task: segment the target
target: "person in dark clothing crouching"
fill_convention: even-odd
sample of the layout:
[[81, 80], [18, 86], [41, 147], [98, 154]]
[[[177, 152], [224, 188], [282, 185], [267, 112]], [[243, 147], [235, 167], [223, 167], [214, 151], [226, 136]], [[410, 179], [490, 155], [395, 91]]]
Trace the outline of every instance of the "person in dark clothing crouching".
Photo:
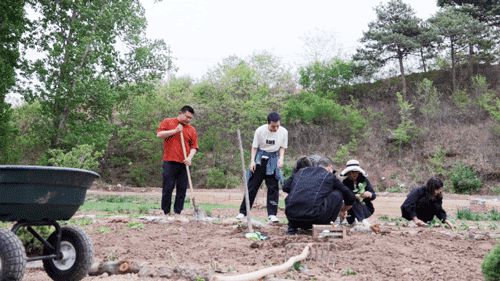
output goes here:
[[342, 183], [355, 193], [356, 199], [352, 207], [347, 214], [347, 222], [352, 225], [356, 220], [366, 226], [371, 226], [370, 222], [367, 220], [374, 212], [374, 208], [372, 201], [376, 199], [376, 194], [370, 182], [367, 177], [367, 173], [361, 168], [358, 161], [353, 159], [348, 161], [346, 164], [346, 168], [340, 173], [340, 176], [346, 177]]
[[442, 207], [442, 202], [443, 196], [442, 191], [443, 183], [438, 177], [432, 177], [427, 181], [426, 185], [415, 189], [411, 191], [404, 202], [401, 207], [402, 217], [413, 222], [418, 226], [425, 226], [432, 221], [435, 216], [451, 228], [453, 228], [453, 224], [447, 219], [447, 215], [445, 211]]
[[[340, 212], [344, 212], [350, 209], [355, 199], [354, 194], [338, 180], [334, 174], [333, 161], [329, 158], [323, 157], [318, 161], [317, 166], [300, 168], [286, 181], [283, 187], [283, 191], [289, 193], [285, 200], [285, 213], [289, 222], [288, 227], [288, 234], [297, 234], [298, 228], [305, 229], [311, 229], [313, 224], [330, 224], [330, 222], [335, 221]], [[343, 208], [343, 201], [346, 203]]]

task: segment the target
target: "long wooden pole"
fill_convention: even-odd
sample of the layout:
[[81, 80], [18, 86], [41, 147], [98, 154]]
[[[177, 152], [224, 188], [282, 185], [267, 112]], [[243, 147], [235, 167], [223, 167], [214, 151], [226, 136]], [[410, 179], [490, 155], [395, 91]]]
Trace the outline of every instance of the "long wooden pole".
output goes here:
[[[190, 170], [188, 165], [185, 165], [187, 173], [189, 186], [191, 194], [190, 195], [195, 213], [197, 215], [199, 215], [199, 211], [200, 212], [195, 200], [194, 191], [191, 178]], [[187, 153], [184, 139], [183, 132], [182, 130], [180, 133], [181, 140], [181, 144], [183, 152], [184, 158], [187, 159]]]
[[242, 166], [242, 172], [245, 190], [245, 200], [246, 210], [247, 222], [249, 230], [249, 232], [253, 232], [253, 229], [251, 219], [250, 205], [249, 200], [248, 181], [247, 181], [245, 165], [244, 154], [241, 136], [241, 133], [239, 129], [237, 129], [238, 140], [239, 142], [240, 154]]

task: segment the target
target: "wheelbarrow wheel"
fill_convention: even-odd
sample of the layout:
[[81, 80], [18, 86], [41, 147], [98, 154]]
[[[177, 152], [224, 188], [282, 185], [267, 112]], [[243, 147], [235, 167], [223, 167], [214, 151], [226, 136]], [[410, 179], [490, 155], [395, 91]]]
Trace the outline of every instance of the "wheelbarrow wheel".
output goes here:
[[26, 256], [24, 247], [21, 242], [15, 234], [9, 230], [5, 229], [0, 229], [0, 281], [8, 280], [13, 281], [21, 280], [23, 276], [25, 271], [26, 261]]
[[[62, 259], [47, 259], [42, 261], [46, 272], [53, 280], [60, 281], [75, 281], [83, 279], [87, 274], [90, 269], [92, 263], [93, 251], [91, 240], [82, 229], [71, 226], [61, 227], [61, 233], [62, 231], [60, 250], [62, 254]], [[55, 246], [57, 242], [57, 233], [55, 232], [49, 236], [48, 241], [50, 244]], [[44, 254], [46, 255], [53, 254], [53, 250], [44, 246]]]

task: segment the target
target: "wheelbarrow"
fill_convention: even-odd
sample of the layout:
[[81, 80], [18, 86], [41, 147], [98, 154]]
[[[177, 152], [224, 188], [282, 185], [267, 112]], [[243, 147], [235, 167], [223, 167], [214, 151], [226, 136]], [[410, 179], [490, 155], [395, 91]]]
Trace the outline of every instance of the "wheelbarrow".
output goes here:
[[[91, 186], [94, 180], [100, 176], [96, 173], [81, 169], [35, 166], [10, 166], [0, 165], [0, 221], [15, 222], [11, 230], [5, 229], [0, 229], [0, 281], [22, 280], [27, 262], [42, 260], [45, 271], [53, 280], [63, 281], [81, 280], [86, 276], [91, 267], [93, 254], [92, 242], [82, 229], [72, 226], [61, 226], [58, 221], [69, 220], [84, 202], [87, 189]], [[24, 247], [17, 235], [20, 228], [24, 228], [43, 244], [42, 255], [27, 257]], [[46, 238], [42, 237], [32, 226], [52, 226], [55, 230]]]

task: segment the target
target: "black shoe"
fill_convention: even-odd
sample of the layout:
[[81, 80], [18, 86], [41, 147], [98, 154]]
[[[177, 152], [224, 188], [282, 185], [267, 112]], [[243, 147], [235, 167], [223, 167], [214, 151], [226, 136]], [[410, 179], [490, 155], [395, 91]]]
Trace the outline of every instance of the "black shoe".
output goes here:
[[288, 235], [296, 235], [298, 232], [298, 228], [293, 227], [289, 226], [287, 232]]

